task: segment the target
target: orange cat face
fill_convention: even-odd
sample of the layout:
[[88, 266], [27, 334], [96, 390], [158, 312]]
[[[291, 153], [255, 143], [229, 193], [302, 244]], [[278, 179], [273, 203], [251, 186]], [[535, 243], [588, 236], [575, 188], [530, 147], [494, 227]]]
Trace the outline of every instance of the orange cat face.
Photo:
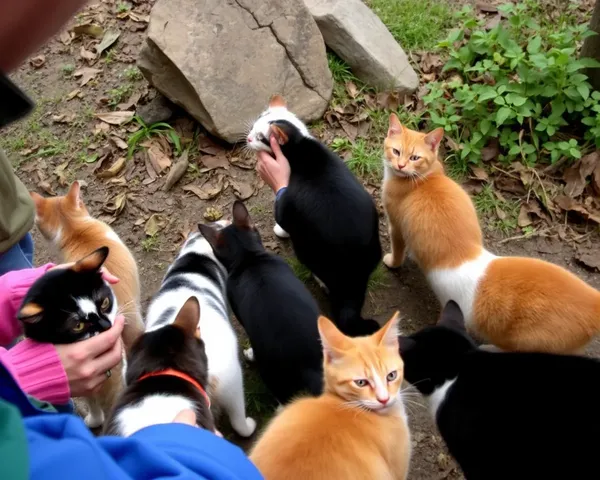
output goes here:
[[443, 128], [438, 128], [427, 134], [411, 130], [403, 126], [395, 114], [390, 115], [388, 134], [384, 143], [384, 163], [388, 171], [398, 176], [407, 177], [422, 178], [428, 174], [437, 160], [438, 149], [443, 136]]
[[71, 186], [67, 194], [64, 196], [49, 198], [45, 198], [34, 192], [30, 194], [36, 206], [36, 224], [43, 235], [49, 240], [53, 240], [60, 236], [64, 228], [72, 223], [65, 220], [80, 217], [88, 217], [89, 213], [80, 198], [80, 184], [76, 181]]
[[351, 338], [341, 333], [330, 320], [322, 316], [317, 320], [324, 351], [324, 373], [326, 389], [344, 399], [348, 405], [382, 412], [390, 409], [400, 398], [399, 392], [403, 377], [403, 363], [399, 354], [397, 323], [399, 314], [397, 314], [372, 336]]

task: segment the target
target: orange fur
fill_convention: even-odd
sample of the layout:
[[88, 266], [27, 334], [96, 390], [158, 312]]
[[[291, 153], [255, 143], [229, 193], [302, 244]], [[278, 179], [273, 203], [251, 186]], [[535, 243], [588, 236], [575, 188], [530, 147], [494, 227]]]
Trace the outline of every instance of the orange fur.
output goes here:
[[[391, 268], [400, 267], [405, 257], [409, 250], [425, 274], [460, 267], [469, 261], [477, 259], [484, 251], [481, 231], [475, 209], [470, 198], [461, 187], [445, 175], [437, 154], [438, 135], [415, 132], [401, 125], [396, 116], [391, 115], [388, 135], [385, 141], [386, 173], [383, 188], [383, 203], [388, 219], [393, 251], [384, 256], [384, 263]], [[473, 318], [467, 318], [467, 326], [472, 334], [505, 350], [538, 351], [560, 353], [574, 353], [584, 347], [600, 330], [600, 293], [563, 268], [537, 259], [507, 257], [493, 259], [477, 285], [471, 304]], [[457, 281], [454, 301], [465, 295]]]
[[[403, 364], [398, 352], [396, 316], [371, 337], [350, 338], [343, 335], [330, 321], [323, 317], [319, 318], [319, 328], [324, 345], [324, 366], [325, 388], [321, 397], [299, 399], [288, 406], [274, 418], [253, 449], [250, 457], [267, 480], [384, 479], [388, 480], [405, 479], [408, 473], [411, 447], [408, 428], [400, 394], [403, 371]], [[376, 399], [385, 393], [395, 402], [384, 411], [376, 412], [374, 405], [381, 405]], [[391, 371], [397, 371], [397, 378], [389, 382], [379, 383], [379, 389], [373, 387], [374, 379], [384, 380]], [[355, 379], [368, 379], [370, 384], [364, 387], [357, 387]]]

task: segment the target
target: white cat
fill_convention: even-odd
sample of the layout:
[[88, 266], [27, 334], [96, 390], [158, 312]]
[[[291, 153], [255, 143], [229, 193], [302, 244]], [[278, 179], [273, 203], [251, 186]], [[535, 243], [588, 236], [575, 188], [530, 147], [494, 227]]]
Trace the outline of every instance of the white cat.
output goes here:
[[226, 411], [233, 429], [241, 436], [247, 437], [253, 434], [257, 423], [251, 418], [246, 416], [242, 371], [239, 359], [237, 338], [229, 320], [229, 312], [226, 300], [225, 288], [227, 275], [226, 270], [217, 260], [210, 245], [199, 232], [193, 232], [188, 238], [175, 261], [169, 268], [159, 291], [148, 308], [146, 324], [146, 331], [152, 331], [173, 322], [177, 314], [185, 302], [192, 296], [197, 298], [200, 304], [200, 319], [199, 328], [208, 359], [209, 383], [213, 386], [212, 401], [220, 406]]

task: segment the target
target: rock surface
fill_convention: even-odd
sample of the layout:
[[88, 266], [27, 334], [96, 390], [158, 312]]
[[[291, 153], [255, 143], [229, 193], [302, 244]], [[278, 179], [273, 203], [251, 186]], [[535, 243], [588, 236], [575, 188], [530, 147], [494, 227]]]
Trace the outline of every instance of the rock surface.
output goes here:
[[306, 122], [320, 118], [326, 109], [331, 96], [333, 84], [327, 61], [324, 42], [317, 26], [303, 2], [295, 0], [158, 0], [152, 9], [147, 42], [141, 53], [138, 64], [148, 81], [174, 103], [184, 108], [210, 132], [232, 143], [245, 138], [249, 125], [266, 107], [271, 96], [277, 92], [284, 96], [290, 109]]
[[150, 125], [159, 122], [164, 122], [170, 119], [173, 114], [172, 104], [170, 102], [166, 97], [161, 94], [157, 94], [155, 98], [148, 103], [140, 106], [136, 109], [136, 114], [148, 125]]
[[351, 68], [355, 75], [369, 85], [386, 90], [394, 89], [409, 93], [417, 89], [419, 83], [418, 76], [410, 64], [406, 54], [377, 15], [360, 0], [303, 0], [315, 19], [328, 47], [337, 53]]

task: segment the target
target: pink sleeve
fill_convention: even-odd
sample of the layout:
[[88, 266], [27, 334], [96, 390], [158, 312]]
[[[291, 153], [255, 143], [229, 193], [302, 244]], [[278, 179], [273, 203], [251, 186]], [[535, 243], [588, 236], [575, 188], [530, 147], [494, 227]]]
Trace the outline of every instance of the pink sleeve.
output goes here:
[[[9, 350], [0, 347], [0, 361], [10, 372], [21, 388], [28, 394], [42, 400], [57, 404], [67, 403], [70, 397], [70, 392], [67, 377], [55, 347], [50, 344], [42, 344], [26, 338]], [[55, 265], [48, 264], [41, 267], [10, 272], [0, 277], [0, 345], [8, 345], [21, 334], [21, 328], [16, 316], [19, 308], [28, 290], [35, 281]]]
[[21, 270], [9, 272], [0, 277], [0, 345], [7, 346], [21, 334], [21, 328], [17, 319], [17, 312], [27, 292], [34, 282], [55, 265], [48, 264], [38, 268]]

